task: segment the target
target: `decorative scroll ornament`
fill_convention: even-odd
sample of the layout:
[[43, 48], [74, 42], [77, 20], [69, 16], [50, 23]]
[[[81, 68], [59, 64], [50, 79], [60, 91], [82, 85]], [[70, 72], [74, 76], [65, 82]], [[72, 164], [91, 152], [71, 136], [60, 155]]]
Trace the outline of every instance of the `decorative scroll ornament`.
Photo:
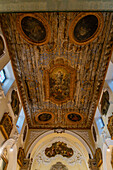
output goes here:
[[108, 117], [108, 123], [107, 127], [109, 132], [111, 136], [112, 141], [113, 139], [113, 114], [112, 112], [112, 116]]
[[48, 164], [53, 160], [54, 160], [58, 157], [60, 157], [64, 160], [69, 164], [72, 165], [77, 164], [81, 164], [81, 163], [83, 159], [83, 158], [80, 152], [76, 150], [75, 152], [74, 150], [73, 156], [70, 158], [64, 157], [60, 155], [55, 155], [57, 156], [49, 158], [45, 155], [45, 151], [43, 151], [37, 154], [36, 159], [39, 164], [44, 163], [44, 164]]
[[102, 152], [100, 148], [97, 148], [95, 154], [95, 158], [97, 163], [97, 167], [100, 167], [102, 164], [103, 163], [102, 158]]
[[11, 116], [10, 117], [8, 113], [4, 113], [4, 114], [0, 123], [0, 128], [6, 140], [7, 139], [8, 139], [12, 130], [13, 126], [13, 124]]

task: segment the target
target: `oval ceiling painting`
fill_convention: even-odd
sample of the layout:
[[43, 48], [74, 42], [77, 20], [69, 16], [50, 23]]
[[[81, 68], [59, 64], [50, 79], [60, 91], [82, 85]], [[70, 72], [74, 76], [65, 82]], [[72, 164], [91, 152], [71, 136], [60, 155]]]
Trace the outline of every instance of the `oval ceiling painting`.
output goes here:
[[102, 15], [101, 17], [98, 13], [94, 14], [96, 13], [88, 13], [81, 15], [82, 14], [78, 15], [75, 19], [77, 19], [73, 21], [71, 26], [70, 29], [70, 36], [72, 36], [71, 38], [76, 42], [74, 43], [81, 44], [85, 44], [96, 38], [100, 31], [102, 27]]
[[43, 113], [38, 116], [39, 121], [49, 121], [52, 117], [52, 115], [48, 113]]
[[21, 22], [21, 25], [24, 32], [29, 38], [30, 39], [35, 42], [40, 42], [44, 40], [46, 36], [46, 31], [44, 26], [40, 21], [35, 18], [27, 16], [23, 18]]
[[52, 122], [53, 118], [54, 118], [54, 114], [50, 112], [42, 112], [38, 114], [36, 114], [35, 118], [35, 122], [41, 124], [46, 124]]
[[75, 113], [70, 113], [70, 115], [69, 113], [67, 117], [70, 121], [74, 122], [78, 122], [82, 120], [82, 118], [79, 114]]
[[18, 25], [20, 28], [22, 37], [27, 41], [32, 44], [41, 45], [42, 45], [48, 42], [50, 34], [50, 29], [47, 22], [43, 17], [43, 16], [36, 14], [38, 15], [32, 14], [22, 14], [24, 15], [20, 15], [18, 21]]
[[91, 38], [96, 31], [98, 27], [98, 20], [96, 16], [92, 15], [88, 15], [79, 20], [74, 29], [74, 36], [77, 41], [87, 41], [87, 39]]
[[4, 42], [2, 37], [0, 35], [0, 59], [4, 53]]

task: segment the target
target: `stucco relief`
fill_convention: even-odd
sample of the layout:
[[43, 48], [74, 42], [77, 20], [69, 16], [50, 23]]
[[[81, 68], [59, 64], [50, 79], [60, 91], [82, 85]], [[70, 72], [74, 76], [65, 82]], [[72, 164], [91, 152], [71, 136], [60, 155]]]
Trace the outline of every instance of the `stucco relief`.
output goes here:
[[[84, 158], [82, 154], [77, 148], [76, 146], [78, 145], [75, 143], [73, 145], [69, 142], [71, 141], [66, 140], [68, 139], [64, 137], [56, 137], [54, 138], [48, 142], [47, 143], [47, 144], [43, 142], [42, 145], [42, 149], [41, 146], [39, 147], [41, 148], [40, 151], [37, 147], [37, 152], [35, 154], [35, 158], [39, 165], [40, 164], [48, 164], [52, 162], [50, 161], [57, 159], [55, 158], [60, 158], [67, 162], [68, 164], [73, 165], [77, 164], [81, 164], [81, 163]], [[57, 155], [53, 157], [47, 157], [45, 153], [45, 148], [46, 150], [47, 146], [51, 146], [55, 141], [57, 142], [61, 141], [59, 142], [63, 142], [67, 144], [67, 146], [71, 147], [73, 150], [73, 156], [69, 157], [71, 158], [67, 157], [63, 157], [62, 155]]]

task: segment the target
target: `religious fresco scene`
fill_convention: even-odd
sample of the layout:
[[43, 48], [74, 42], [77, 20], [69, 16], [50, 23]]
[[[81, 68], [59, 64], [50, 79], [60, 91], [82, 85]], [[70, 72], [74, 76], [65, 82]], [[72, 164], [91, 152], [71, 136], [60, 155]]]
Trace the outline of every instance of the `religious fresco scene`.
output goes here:
[[41, 114], [38, 116], [38, 118], [41, 122], [42, 121], [47, 121], [51, 119], [52, 118], [51, 114], [45, 113]]
[[52, 96], [56, 100], [61, 101], [59, 100], [63, 101], [65, 98], [69, 97], [70, 87], [70, 74], [66, 71], [68, 70], [59, 67], [55, 69], [54, 69], [52, 73], [50, 73], [49, 81], [50, 85], [50, 96]]
[[22, 19], [21, 24], [23, 31], [30, 40], [31, 38], [31, 41], [38, 42], [43, 41], [45, 39], [46, 35], [46, 31], [42, 23], [38, 20], [32, 17], [27, 16]]
[[[50, 128], [54, 128], [89, 129], [92, 124], [99, 97], [105, 76], [109, 61], [111, 52], [112, 24], [112, 14], [108, 12], [40, 12], [38, 13], [14, 13], [0, 14], [1, 18], [1, 24], [7, 44], [12, 63], [19, 89], [27, 120], [29, 128]], [[43, 112], [49, 112], [47, 114], [38, 115]], [[67, 117], [67, 113], [71, 113]], [[79, 113], [75, 114], [72, 113]]]
[[77, 122], [81, 120], [82, 119], [80, 115], [73, 113], [69, 114], [68, 113], [68, 118], [70, 121]]
[[71, 158], [69, 157], [73, 156], [73, 149], [68, 147], [66, 143], [62, 142], [58, 141], [60, 142], [57, 142], [53, 143], [51, 147], [50, 148], [46, 148], [45, 150], [45, 154], [46, 156], [52, 158], [50, 157], [55, 157], [58, 153], [58, 155], [62, 155], [64, 157]]
[[76, 40], [81, 42], [83, 41], [87, 41], [87, 39], [91, 38], [96, 31], [98, 27], [98, 20], [96, 16], [92, 15], [88, 15], [80, 19], [76, 25], [75, 24], [74, 32], [74, 36]]
[[76, 70], [71, 67], [66, 63], [69, 61], [62, 59], [64, 58], [57, 58], [56, 60], [52, 60], [50, 63], [50, 69], [45, 70], [44, 73], [44, 79], [45, 95], [46, 95], [45, 99], [48, 100], [52, 101], [52, 102], [57, 104], [59, 105], [73, 99], [73, 95], [76, 89]]

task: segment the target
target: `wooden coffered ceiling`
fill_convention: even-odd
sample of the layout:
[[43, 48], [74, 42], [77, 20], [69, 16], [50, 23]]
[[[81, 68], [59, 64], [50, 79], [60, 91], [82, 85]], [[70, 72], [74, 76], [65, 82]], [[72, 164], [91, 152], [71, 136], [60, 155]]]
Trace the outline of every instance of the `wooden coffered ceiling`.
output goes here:
[[29, 126], [29, 128], [55, 128], [78, 129], [90, 128], [92, 123], [105, 77], [111, 54], [111, 50], [113, 41], [113, 13], [109, 12], [100, 12], [102, 13], [90, 12], [45, 12], [41, 13], [13, 13], [1, 14], [1, 23], [3, 32], [6, 39], [7, 45], [15, 74], [24, 109]]

